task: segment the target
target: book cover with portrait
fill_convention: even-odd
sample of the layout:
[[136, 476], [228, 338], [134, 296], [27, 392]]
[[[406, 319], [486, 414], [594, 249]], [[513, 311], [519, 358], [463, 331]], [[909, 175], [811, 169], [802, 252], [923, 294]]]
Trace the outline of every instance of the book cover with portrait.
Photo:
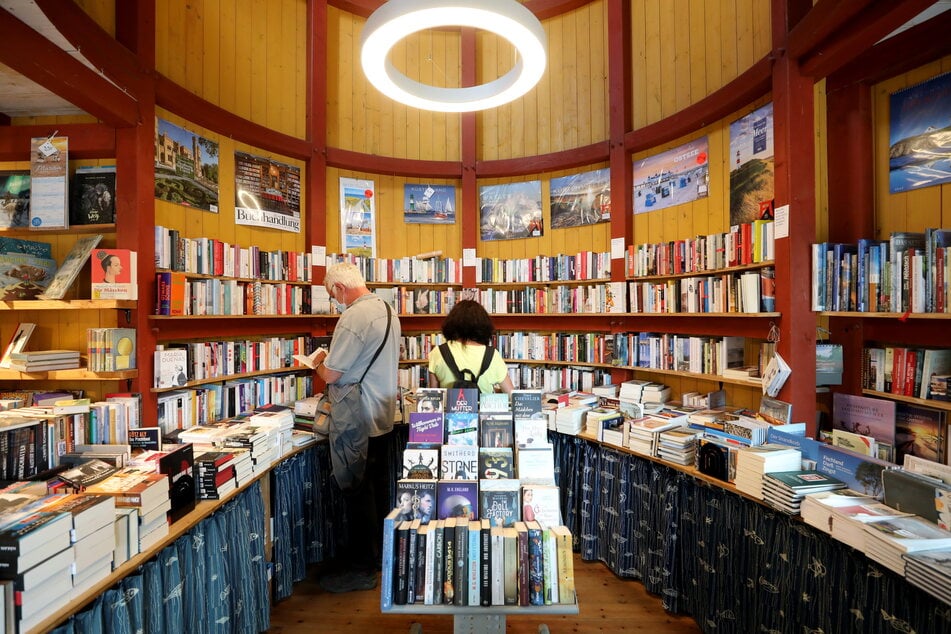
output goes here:
[[137, 299], [137, 252], [127, 249], [95, 248], [91, 257], [91, 299], [124, 299], [133, 300]]

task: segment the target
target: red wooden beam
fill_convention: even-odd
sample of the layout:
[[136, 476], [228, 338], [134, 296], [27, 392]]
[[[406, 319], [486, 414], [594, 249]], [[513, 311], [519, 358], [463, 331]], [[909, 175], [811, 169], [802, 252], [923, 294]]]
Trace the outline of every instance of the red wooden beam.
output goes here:
[[414, 177], [445, 178], [461, 178], [463, 169], [461, 163], [457, 161], [436, 161], [418, 160], [372, 155], [343, 149], [327, 147], [326, 151], [327, 165], [344, 169], [353, 169], [377, 174]]
[[133, 98], [51, 42], [5, 10], [0, 8], [0, 61], [22, 75], [49, 90], [100, 120], [115, 127], [126, 127], [135, 125], [140, 119], [138, 105]]
[[771, 88], [773, 60], [771, 56], [766, 56], [728, 84], [700, 101], [664, 119], [639, 129], [627, 133], [625, 137], [625, 146], [629, 152], [637, 152], [653, 148], [701, 129], [742, 108], [757, 99], [769, 93]]
[[[148, 78], [149, 69], [144, 66], [137, 56], [108, 33], [75, 3], [56, 0], [34, 0], [50, 22], [87, 59], [113, 81], [136, 92]], [[139, 4], [137, 3], [116, 3], [120, 4]]]
[[69, 159], [93, 159], [114, 158], [116, 154], [116, 130], [109, 124], [96, 124], [79, 124], [12, 126], [5, 128], [0, 136], [0, 161], [25, 161], [29, 159], [31, 138], [47, 136], [56, 131], [59, 136], [69, 137]]
[[479, 178], [514, 176], [565, 169], [607, 161], [609, 157], [609, 145], [607, 140], [590, 145], [542, 155], [486, 161], [477, 161], [476, 166], [476, 173]]
[[[608, 23], [615, 27], [608, 29], [608, 66], [610, 183], [612, 192], [622, 192], [611, 197], [611, 240], [621, 240], [623, 245], [631, 244], [633, 239], [633, 198], [630, 194], [632, 190], [633, 165], [625, 144], [625, 135], [632, 121], [633, 80], [628, 69], [631, 59], [631, 3], [625, 0], [611, 0], [608, 4]], [[623, 258], [616, 262], [612, 259], [611, 276], [613, 281], [623, 281], [626, 274]]]
[[786, 49], [789, 56], [793, 59], [797, 59], [817, 47], [831, 35], [848, 24], [855, 16], [866, 9], [874, 0], [852, 0], [845, 2], [838, 0], [819, 0], [799, 22], [790, 28], [787, 38]]
[[[549, 19], [589, 4], [593, 0], [526, 0], [523, 5], [534, 13], [539, 20]], [[367, 17], [383, 4], [383, 0], [328, 0], [328, 5], [357, 16]]]
[[870, 50], [850, 63], [842, 67], [829, 76], [829, 91], [850, 83], [873, 84], [908, 71], [945, 56], [951, 53], [951, 38], [947, 37], [951, 29], [951, 11], [946, 11], [925, 22], [921, 23], [877, 44]]
[[799, 60], [799, 67], [802, 74], [818, 79], [826, 77], [836, 70], [851, 62], [870, 49], [880, 40], [933, 4], [933, 0], [904, 0], [900, 2], [881, 1], [873, 5], [859, 15], [825, 44], [821, 45]]
[[197, 125], [209, 129], [225, 133], [236, 140], [264, 150], [303, 160], [309, 160], [312, 156], [312, 146], [308, 141], [277, 132], [242, 118], [201, 98], [156, 72], [155, 90], [156, 105], [181, 115]]

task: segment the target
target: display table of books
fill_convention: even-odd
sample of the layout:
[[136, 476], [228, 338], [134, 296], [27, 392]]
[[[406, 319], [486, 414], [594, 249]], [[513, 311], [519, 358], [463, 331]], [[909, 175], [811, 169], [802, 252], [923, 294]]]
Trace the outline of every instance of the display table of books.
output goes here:
[[[381, 595], [381, 611], [389, 613], [420, 614], [453, 614], [454, 632], [504, 633], [508, 614], [577, 614], [578, 607], [574, 583], [572, 534], [561, 521], [559, 488], [555, 485], [553, 448], [547, 441], [547, 419], [541, 416], [541, 392], [516, 389], [510, 404], [508, 394], [479, 394], [478, 390], [462, 388], [424, 388], [416, 391], [416, 409], [408, 415], [408, 440], [403, 455], [402, 476], [396, 487], [396, 505], [384, 520]], [[538, 631], [547, 632], [545, 624]]]

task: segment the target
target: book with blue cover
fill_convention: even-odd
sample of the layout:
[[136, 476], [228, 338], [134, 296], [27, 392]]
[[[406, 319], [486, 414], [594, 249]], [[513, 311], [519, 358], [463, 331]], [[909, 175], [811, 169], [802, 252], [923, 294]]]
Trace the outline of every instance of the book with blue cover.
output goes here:
[[821, 472], [839, 479], [846, 483], [847, 487], [879, 500], [883, 498], [882, 474], [884, 470], [897, 468], [897, 465], [872, 456], [861, 455], [842, 448], [829, 445], [822, 445], [819, 449], [819, 458], [816, 469]]
[[463, 517], [467, 520], [478, 519], [479, 505], [479, 489], [478, 482], [474, 480], [439, 480], [437, 484], [438, 519], [455, 518]]

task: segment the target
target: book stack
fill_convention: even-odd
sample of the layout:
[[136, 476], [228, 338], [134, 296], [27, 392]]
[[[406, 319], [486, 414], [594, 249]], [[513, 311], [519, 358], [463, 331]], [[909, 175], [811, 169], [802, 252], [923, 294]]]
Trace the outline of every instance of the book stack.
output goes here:
[[660, 433], [665, 431], [683, 427], [685, 422], [685, 418], [681, 419], [676, 417], [662, 417], [651, 415], [627, 422], [628, 448], [635, 452], [643, 455], [656, 457], [658, 453]]
[[902, 555], [905, 561], [905, 576], [908, 581], [947, 604], [951, 604], [951, 550], [941, 550], [906, 553]]
[[168, 534], [169, 526], [167, 514], [171, 507], [168, 477], [164, 474], [157, 473], [147, 468], [135, 467], [128, 467], [118, 471], [101, 482], [87, 487], [86, 492], [91, 494], [108, 495], [115, 497], [115, 506], [133, 508], [138, 512], [139, 550], [144, 552], [157, 543]]
[[801, 469], [801, 454], [799, 450], [779, 445], [764, 444], [756, 447], [739, 447], [736, 453], [736, 468], [735, 485], [738, 490], [760, 500], [764, 499], [763, 485], [764, 475], [768, 473], [795, 471]]
[[73, 554], [71, 548], [70, 534], [72, 527], [71, 514], [62, 512], [26, 510], [25, 506], [19, 511], [4, 514], [0, 520], [0, 580], [12, 580], [13, 589], [18, 597], [10, 619], [19, 632], [27, 631], [58, 610], [60, 606], [68, 601], [72, 592], [72, 579], [70, 573]]
[[909, 516], [909, 514], [894, 509], [874, 499], [874, 501], [836, 507], [831, 510], [831, 534], [833, 538], [858, 550], [865, 551], [868, 538], [865, 526], [879, 521]]
[[833, 477], [814, 470], [796, 471], [764, 473], [763, 486], [764, 500], [771, 506], [788, 514], [799, 514], [802, 499], [807, 493], [811, 493], [845, 488], [845, 483]]
[[195, 457], [195, 477], [197, 494], [200, 499], [220, 499], [236, 489], [235, 468], [235, 454], [228, 450], [211, 450], [198, 453]]
[[555, 419], [556, 431], [563, 434], [572, 435], [576, 435], [580, 434], [584, 427], [585, 414], [592, 408], [587, 405], [570, 405], [556, 410]]
[[266, 452], [259, 461], [253, 456], [256, 470], [265, 469], [269, 467], [281, 456], [291, 451], [293, 444], [291, 439], [294, 422], [293, 408], [282, 405], [269, 404], [256, 407], [248, 418], [248, 422], [261, 428], [267, 432], [270, 442], [271, 452]]
[[834, 527], [834, 517], [833, 510], [837, 507], [846, 507], [864, 504], [872, 504], [878, 502], [875, 498], [867, 496], [847, 488], [835, 490], [806, 494], [800, 502], [800, 515], [804, 522], [825, 533], [831, 535]]
[[685, 466], [695, 465], [697, 441], [701, 433], [684, 427], [679, 427], [660, 432], [658, 441], [657, 456], [666, 461]]
[[905, 576], [905, 565], [904, 554], [941, 549], [946, 550], [951, 549], [951, 532], [941, 529], [936, 525], [916, 516], [909, 515], [904, 517], [896, 517], [868, 523], [865, 527], [866, 534], [865, 551], [868, 557], [882, 564], [900, 575]]
[[54, 350], [46, 350], [15, 352], [10, 352], [10, 369], [22, 372], [41, 372], [64, 369], [72, 369], [80, 367], [80, 351], [52, 349]]
[[617, 408], [597, 407], [586, 413], [586, 433], [595, 437], [601, 442], [621, 447], [625, 446], [625, 433], [624, 416]]

